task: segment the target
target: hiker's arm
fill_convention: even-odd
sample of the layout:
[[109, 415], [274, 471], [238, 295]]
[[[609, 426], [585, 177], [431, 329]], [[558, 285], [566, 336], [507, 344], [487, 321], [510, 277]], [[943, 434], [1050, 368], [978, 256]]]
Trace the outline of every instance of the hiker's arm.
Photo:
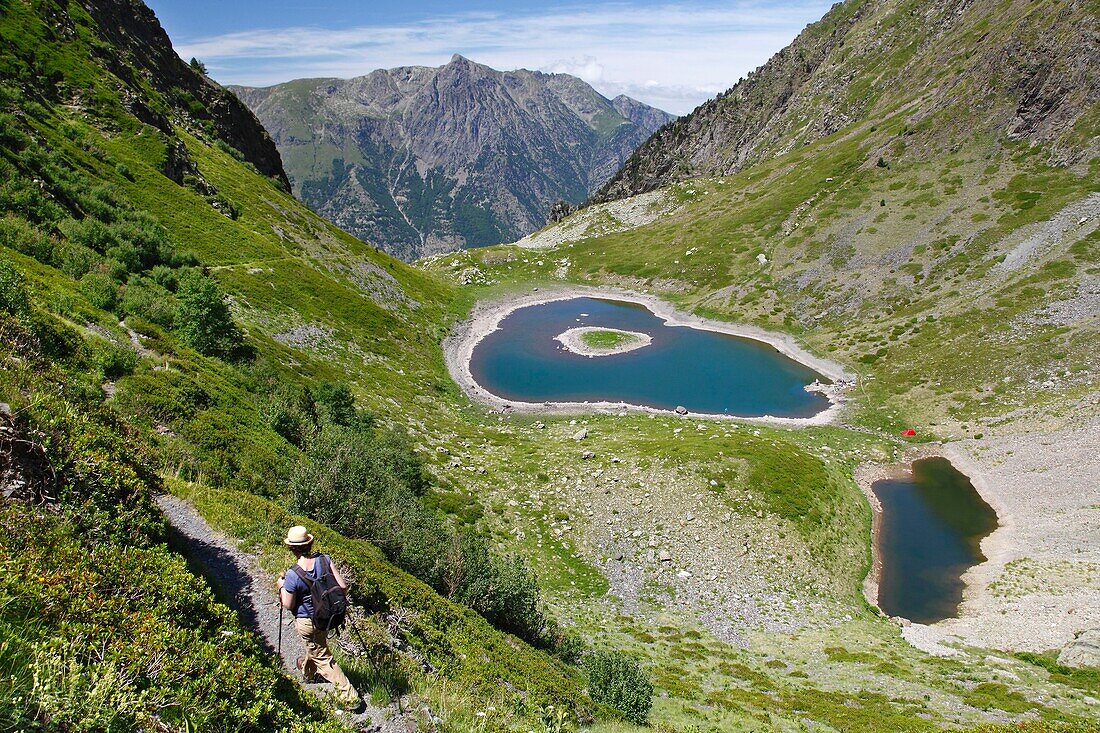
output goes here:
[[280, 594], [280, 600], [281, 604], [285, 609], [292, 610], [294, 602], [294, 592], [286, 590], [286, 576], [281, 574], [277, 582]]
[[331, 567], [334, 579], [335, 579], [338, 585], [342, 590], [347, 591], [348, 589], [348, 584], [334, 564], [332, 564]]

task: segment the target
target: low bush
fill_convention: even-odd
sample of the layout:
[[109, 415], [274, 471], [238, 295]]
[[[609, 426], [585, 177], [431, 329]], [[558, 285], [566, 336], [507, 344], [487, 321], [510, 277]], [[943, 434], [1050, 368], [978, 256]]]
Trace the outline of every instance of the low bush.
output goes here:
[[15, 316], [25, 315], [28, 311], [27, 302], [27, 295], [22, 276], [7, 259], [0, 259], [0, 310]]
[[118, 296], [118, 285], [111, 277], [97, 272], [90, 272], [81, 277], [79, 288], [81, 292], [92, 306], [104, 310], [112, 310], [115, 306]]
[[496, 626], [538, 646], [552, 648], [557, 640], [556, 627], [543, 611], [537, 579], [520, 557], [497, 558], [480, 537], [447, 524], [420, 500], [427, 488], [426, 471], [405, 437], [392, 431], [381, 431], [357, 421], [351, 427], [323, 423], [305, 445], [305, 456], [291, 479], [290, 507], [348, 536], [371, 540], [395, 563], [446, 596], [470, 606]]
[[621, 712], [627, 720], [640, 725], [646, 725], [652, 704], [652, 686], [644, 672], [635, 661], [626, 654], [615, 652], [594, 652], [584, 657], [582, 665], [589, 677], [589, 693], [595, 702], [604, 704]]

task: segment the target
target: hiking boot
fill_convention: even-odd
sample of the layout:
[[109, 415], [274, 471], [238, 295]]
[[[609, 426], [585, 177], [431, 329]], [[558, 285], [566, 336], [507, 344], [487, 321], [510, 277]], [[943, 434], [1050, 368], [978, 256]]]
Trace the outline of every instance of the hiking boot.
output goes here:
[[305, 682], [312, 683], [316, 681], [316, 670], [307, 673], [306, 664], [306, 657], [299, 657], [296, 659], [295, 666]]

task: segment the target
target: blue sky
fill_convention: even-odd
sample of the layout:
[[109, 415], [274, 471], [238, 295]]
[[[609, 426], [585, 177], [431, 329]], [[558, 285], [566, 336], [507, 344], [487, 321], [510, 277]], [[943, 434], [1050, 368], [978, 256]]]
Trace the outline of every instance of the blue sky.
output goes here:
[[820, 0], [738, 0], [723, 3], [640, 0], [541, 3], [492, 0], [459, 3], [425, 0], [359, 2], [354, 0], [147, 0], [162, 22], [182, 58], [201, 58], [214, 78], [225, 84], [267, 85], [302, 77], [352, 77], [377, 69], [408, 65], [441, 66], [456, 52], [499, 69], [524, 68], [575, 74], [609, 97], [623, 93], [680, 115], [727, 88], [792, 40], [805, 25], [821, 17], [831, 3]]

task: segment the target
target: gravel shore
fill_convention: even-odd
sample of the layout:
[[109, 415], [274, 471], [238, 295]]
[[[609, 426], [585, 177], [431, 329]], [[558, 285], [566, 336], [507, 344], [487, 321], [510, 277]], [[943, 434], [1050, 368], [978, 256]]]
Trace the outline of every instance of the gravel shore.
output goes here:
[[[904, 628], [904, 637], [920, 649], [937, 654], [950, 653], [951, 643], [1007, 650], [1043, 651], [1063, 647], [1081, 630], [1100, 627], [1100, 463], [1100, 418], [1093, 417], [1081, 424], [1050, 433], [1032, 433], [922, 447], [906, 456], [907, 463], [922, 457], [941, 454], [969, 478], [980, 495], [997, 512], [999, 525], [980, 545], [987, 560], [964, 573], [965, 593], [957, 617], [929, 625], [917, 624]], [[857, 470], [856, 479], [869, 497], [877, 518], [879, 510], [869, 487], [874, 481], [887, 476], [891, 468], [870, 466]], [[870, 602], [876, 601], [878, 557], [864, 586]]]
[[[562, 286], [509, 296], [499, 300], [478, 302], [467, 321], [461, 322], [443, 344], [445, 360], [451, 377], [472, 400], [499, 409], [509, 408], [515, 411], [570, 414], [588, 412], [640, 411], [649, 413], [673, 415], [672, 411], [619, 402], [570, 402], [536, 403], [508, 400], [490, 392], [475, 381], [470, 370], [470, 362], [474, 349], [481, 340], [498, 329], [505, 318], [518, 308], [581, 297], [591, 297], [642, 304], [670, 326], [680, 326], [729, 334], [765, 342], [790, 358], [806, 365], [832, 380], [854, 380], [853, 376], [840, 365], [812, 354], [804, 349], [791, 337], [750, 326], [705, 319], [678, 311], [671, 305], [653, 296], [633, 291], [602, 287]], [[836, 421], [844, 402], [842, 395], [829, 394], [831, 407], [810, 418], [788, 418], [768, 416], [746, 418], [697, 413], [692, 413], [693, 417], [745, 420], [790, 426], [827, 424]]]

